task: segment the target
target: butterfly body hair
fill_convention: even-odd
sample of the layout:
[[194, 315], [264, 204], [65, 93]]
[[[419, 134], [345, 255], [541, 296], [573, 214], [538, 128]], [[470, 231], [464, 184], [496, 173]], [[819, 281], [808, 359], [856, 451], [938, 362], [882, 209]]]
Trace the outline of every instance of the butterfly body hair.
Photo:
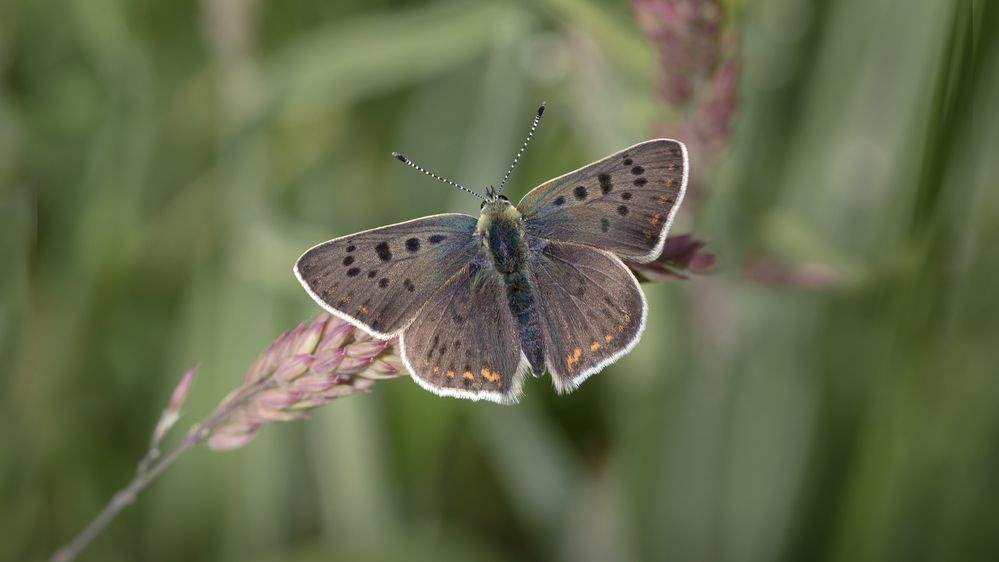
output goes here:
[[527, 257], [530, 250], [526, 238], [520, 211], [503, 196], [496, 196], [483, 203], [480, 217], [477, 223], [477, 235], [489, 259], [492, 271], [502, 276], [508, 306], [515, 322], [521, 346], [535, 376], [540, 376], [544, 371], [544, 349], [537, 309], [535, 305], [536, 292], [527, 275]]

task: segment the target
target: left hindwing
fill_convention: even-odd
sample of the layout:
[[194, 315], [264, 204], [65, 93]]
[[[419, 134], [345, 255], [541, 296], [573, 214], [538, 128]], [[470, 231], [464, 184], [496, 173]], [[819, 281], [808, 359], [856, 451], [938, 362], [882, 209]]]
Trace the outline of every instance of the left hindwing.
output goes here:
[[520, 366], [522, 354], [513, 317], [509, 308], [502, 276], [482, 259], [467, 264], [435, 293], [400, 338], [402, 359], [417, 383], [436, 394], [477, 400], [481, 398], [502, 403], [514, 403], [519, 396], [523, 372]]
[[641, 143], [537, 187], [522, 199], [518, 207], [524, 218], [525, 229], [531, 235], [544, 239], [580, 243], [610, 251], [623, 258], [641, 262], [654, 260], [661, 252], [668, 229], [684, 195], [687, 179], [687, 152], [682, 142], [666, 139], [658, 139]]

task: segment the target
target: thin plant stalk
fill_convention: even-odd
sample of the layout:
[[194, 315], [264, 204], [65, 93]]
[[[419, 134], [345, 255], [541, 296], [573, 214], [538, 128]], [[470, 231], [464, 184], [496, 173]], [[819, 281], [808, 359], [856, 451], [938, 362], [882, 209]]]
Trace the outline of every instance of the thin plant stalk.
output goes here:
[[[344, 321], [323, 313], [310, 322], [301, 324], [272, 343], [246, 371], [243, 383], [223, 400], [211, 415], [191, 428], [180, 442], [165, 454], [161, 454], [160, 443], [177, 421], [192, 385], [196, 367], [189, 369], [178, 382], [152, 434], [148, 451], [138, 464], [135, 475], [126, 486], [114, 494], [98, 515], [70, 542], [51, 557], [51, 562], [72, 562], [120, 512], [136, 501], [137, 496], [183, 454], [201, 443], [215, 450], [231, 450], [247, 444], [261, 427], [274, 422], [300, 420], [306, 417], [305, 412], [340, 397], [366, 392], [378, 380], [402, 376], [407, 373], [397, 353], [397, 340], [378, 340]], [[648, 264], [628, 264], [640, 279], [651, 281], [686, 279], [692, 274], [701, 273], [714, 263], [714, 256], [701, 250], [704, 244], [685, 234], [668, 238], [660, 258]]]
[[216, 450], [227, 450], [242, 446], [249, 442], [261, 426], [272, 422], [303, 419], [307, 410], [320, 406], [338, 397], [366, 392], [376, 380], [401, 376], [405, 371], [395, 351], [395, 340], [383, 341], [374, 339], [349, 324], [323, 313], [310, 323], [304, 323], [277, 339], [249, 368], [241, 385], [223, 400], [211, 415], [191, 428], [180, 442], [165, 454], [160, 451], [160, 442], [177, 421], [192, 384], [195, 368], [191, 368], [181, 377], [151, 437], [149, 449], [137, 466], [135, 475], [126, 486], [114, 494], [98, 515], [70, 542], [51, 557], [52, 562], [69, 562], [75, 559], [121, 511], [134, 502], [140, 493], [185, 452], [203, 443]]

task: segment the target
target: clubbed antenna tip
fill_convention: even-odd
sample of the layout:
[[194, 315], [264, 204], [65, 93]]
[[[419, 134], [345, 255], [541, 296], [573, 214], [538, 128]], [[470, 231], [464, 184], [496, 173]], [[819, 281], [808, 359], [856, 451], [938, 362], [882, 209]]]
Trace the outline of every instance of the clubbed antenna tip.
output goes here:
[[503, 178], [498, 189], [496, 191], [497, 196], [504, 188], [506, 183], [520, 159], [525, 149], [531, 140], [535, 131], [539, 124], [545, 108], [545, 102], [542, 102], [538, 108], [532, 124], [527, 136]]
[[457, 188], [478, 198], [483, 199], [481, 195], [467, 188], [448, 179], [442, 177], [421, 167], [410, 160], [405, 156], [398, 152], [392, 152], [393, 157], [403, 163], [433, 178]]

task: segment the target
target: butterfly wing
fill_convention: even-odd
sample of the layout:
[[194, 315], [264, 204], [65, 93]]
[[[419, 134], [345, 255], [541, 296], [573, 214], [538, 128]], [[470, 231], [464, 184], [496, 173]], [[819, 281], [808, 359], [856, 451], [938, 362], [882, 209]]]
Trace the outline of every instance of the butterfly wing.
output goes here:
[[610, 251], [623, 258], [641, 262], [653, 261], [661, 251], [672, 220], [682, 200], [686, 186], [688, 165], [686, 147], [677, 140], [657, 139], [635, 145], [616, 154], [547, 182], [528, 193], [517, 206], [523, 215], [527, 233], [545, 239], [580, 243]]
[[461, 214], [442, 214], [361, 232], [322, 243], [306, 251], [295, 265], [294, 272], [303, 286], [318, 304], [331, 313], [346, 320], [378, 337], [386, 338], [398, 334], [416, 315], [435, 291], [452, 277], [476, 255], [478, 245], [474, 238], [476, 218]]
[[637, 280], [619, 258], [607, 251], [572, 243], [550, 242], [531, 255], [528, 261], [532, 282], [538, 294], [538, 316], [544, 343], [546, 363], [558, 392], [567, 392], [574, 389], [587, 378], [626, 353], [637, 343], [644, 328], [648, 306]]
[[523, 374], [521, 349], [512, 315], [506, 300], [502, 278], [483, 257], [467, 265], [435, 293], [410, 326], [403, 332], [400, 342], [403, 361], [417, 383], [436, 394], [477, 400], [484, 399], [502, 403], [514, 403], [519, 396]]

